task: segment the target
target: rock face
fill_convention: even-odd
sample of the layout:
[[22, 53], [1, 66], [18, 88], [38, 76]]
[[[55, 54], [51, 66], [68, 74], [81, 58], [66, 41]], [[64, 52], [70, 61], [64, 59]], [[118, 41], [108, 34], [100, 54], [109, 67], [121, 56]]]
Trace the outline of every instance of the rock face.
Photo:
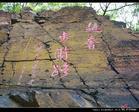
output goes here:
[[0, 11], [0, 45], [8, 40], [8, 37], [7, 36], [9, 32], [10, 28], [9, 26], [11, 25], [11, 17], [10, 13], [2, 11]]
[[2, 11], [1, 9], [0, 12], [0, 17], [1, 15], [0, 19], [0, 23], [1, 27], [2, 25], [6, 25], [11, 24], [11, 17], [10, 13]]
[[[30, 106], [39, 107], [93, 107], [97, 108], [102, 107], [120, 107], [125, 104], [128, 104], [128, 107], [138, 107], [139, 103], [139, 89], [137, 85], [139, 84], [138, 80], [139, 70], [138, 68], [139, 64], [139, 38], [114, 25], [111, 21], [101, 16], [96, 15], [95, 10], [88, 8], [83, 8], [75, 7], [71, 8], [63, 8], [57, 12], [49, 11], [43, 12], [39, 14], [37, 21], [35, 21], [31, 18], [26, 18], [26, 12], [22, 13], [23, 18], [16, 23], [7, 25], [10, 27], [8, 35], [6, 32], [0, 31], [0, 78], [1, 88], [0, 92], [5, 95], [10, 96], [10, 100], [18, 104], [17, 108], [18, 107]], [[64, 63], [55, 58], [55, 53], [58, 48], [64, 47], [65, 45], [70, 49], [68, 53], [69, 74], [65, 77], [61, 78], [59, 76], [51, 77], [53, 65], [58, 64], [62, 65]], [[101, 32], [92, 33], [96, 41], [95, 45], [95, 49], [91, 50], [88, 49], [86, 44], [88, 36], [88, 33], [84, 30], [90, 22], [97, 23], [102, 30]], [[59, 37], [63, 31], [69, 33], [69, 40], [64, 44], [60, 42]], [[36, 92], [29, 97], [26, 88], [34, 90]], [[2, 92], [6, 87], [10, 88], [6, 92]], [[23, 94], [19, 94], [21, 90], [19, 89], [24, 90]], [[19, 91], [15, 94], [12, 90]], [[38, 21], [40, 17], [43, 22]], [[23, 19], [28, 21], [21, 21]], [[28, 100], [31, 98], [32, 100]]]
[[20, 14], [22, 19], [25, 20], [33, 20], [35, 18], [33, 17], [37, 15], [32, 11], [32, 9], [28, 7], [24, 7]]
[[63, 107], [68, 108], [75, 107], [73, 108], [82, 107], [93, 107], [93, 105], [88, 101], [82, 97], [77, 93], [73, 91], [69, 90], [62, 91], [60, 90], [54, 91], [56, 90], [53, 90], [49, 91], [41, 91], [40, 93], [40, 91], [36, 94], [36, 98], [38, 102], [40, 107], [55, 107], [61, 108]]
[[10, 98], [11, 99], [15, 102], [21, 105], [21, 106], [28, 107], [39, 107], [38, 102], [36, 100], [35, 96], [35, 92], [31, 92], [27, 91], [28, 92], [21, 92], [23, 93], [17, 92], [13, 92], [9, 94]]
[[112, 21], [114, 24], [115, 25], [121, 28], [126, 28], [126, 23], [118, 21]]

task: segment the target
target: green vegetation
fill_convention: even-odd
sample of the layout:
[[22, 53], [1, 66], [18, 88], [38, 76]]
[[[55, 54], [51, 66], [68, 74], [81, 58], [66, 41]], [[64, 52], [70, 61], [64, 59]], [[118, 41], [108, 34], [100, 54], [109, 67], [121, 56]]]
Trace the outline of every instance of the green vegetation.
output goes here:
[[[0, 10], [2, 10], [14, 13], [20, 13], [21, 9], [25, 7], [29, 7], [35, 12], [40, 12], [46, 10], [51, 10], [56, 11], [64, 7], [73, 7], [75, 6], [84, 7], [86, 6], [94, 8], [96, 10], [97, 14], [103, 15], [107, 15], [111, 17], [109, 18], [112, 20], [117, 20], [117, 18], [121, 18], [120, 22], [121, 21], [122, 21], [126, 23], [128, 28], [130, 28], [135, 31], [139, 31], [139, 4], [137, 3], [121, 3], [122, 4], [121, 6], [119, 5], [120, 3], [62, 3], [50, 2], [52, 3], [0, 3]], [[128, 19], [128, 15], [130, 15], [130, 16]]]

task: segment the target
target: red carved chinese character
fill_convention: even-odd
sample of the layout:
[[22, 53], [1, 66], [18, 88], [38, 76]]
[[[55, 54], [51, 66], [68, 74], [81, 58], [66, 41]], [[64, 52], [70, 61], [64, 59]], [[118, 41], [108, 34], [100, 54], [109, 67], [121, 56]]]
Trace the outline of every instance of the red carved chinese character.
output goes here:
[[92, 49], [96, 48], [95, 47], [95, 40], [93, 36], [91, 34], [88, 39], [87, 44], [89, 50]]
[[69, 69], [69, 65], [66, 63], [64, 63], [62, 71], [63, 75], [62, 74], [61, 78], [67, 76], [68, 74]]
[[56, 55], [55, 58], [58, 59], [62, 60], [63, 57], [62, 53], [62, 51], [63, 53], [62, 48], [58, 48], [56, 51]]
[[94, 23], [93, 26], [91, 22], [90, 22], [87, 27], [86, 30], [86, 32], [101, 32], [101, 30], [98, 26], [97, 23]]
[[53, 77], [59, 75], [61, 71], [61, 69], [59, 65], [53, 65], [53, 71], [51, 76]]
[[67, 60], [68, 56], [67, 53], [68, 55], [68, 48], [66, 47], [58, 49], [57, 48], [56, 54], [56, 58], [60, 60], [65, 59], [63, 60]]
[[68, 48], [66, 47], [64, 47], [63, 52], [64, 58], [62, 59], [67, 60], [68, 58], [68, 54], [67, 56], [68, 52]]
[[59, 36], [61, 44], [62, 43], [66, 42], [65, 41], [69, 39], [69, 37], [68, 33], [64, 32], [63, 32], [61, 36]]
[[53, 65], [53, 71], [51, 76], [53, 77], [59, 75], [61, 75], [61, 78], [67, 76], [68, 74], [69, 69], [69, 65], [66, 63], [65, 62], [62, 68], [58, 65]]
[[90, 22], [87, 27], [86, 30], [86, 32], [92, 32], [92, 28], [91, 27], [92, 23]]
[[102, 30], [98, 27], [97, 23], [94, 23], [93, 28], [92, 26], [92, 31], [96, 32], [100, 32]]
[[128, 108], [128, 104], [124, 104], [120, 107], [123, 108]]

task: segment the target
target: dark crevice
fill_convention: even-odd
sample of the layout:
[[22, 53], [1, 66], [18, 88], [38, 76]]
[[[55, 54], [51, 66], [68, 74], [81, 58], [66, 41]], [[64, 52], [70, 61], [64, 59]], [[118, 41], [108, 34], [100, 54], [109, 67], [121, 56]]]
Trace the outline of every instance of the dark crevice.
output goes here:
[[[78, 90], [82, 91], [82, 89], [85, 93], [86, 92], [86, 94], [91, 94], [91, 91], [90, 93], [85, 91], [83, 90], [89, 90], [85, 87], [80, 87], [76, 88], [72, 87], [51, 87], [43, 86], [35, 85], [37, 86], [33, 85], [35, 86], [27, 85], [19, 85], [7, 84], [3, 84], [0, 88], [0, 89], [9, 87], [10, 88], [19, 88], [17, 87], [22, 88], [32, 88], [45, 89], [59, 89], [63, 90], [61, 89], [65, 90], [63, 89], [67, 90], [65, 89], [69, 90], [67, 89], [72, 90]], [[95, 90], [97, 92], [98, 87], [100, 89], [104, 89], [107, 87], [101, 86], [95, 86], [95, 88], [93, 87], [88, 88], [91, 90]], [[110, 87], [108, 88], [115, 89], [121, 89], [121, 87]], [[128, 87], [131, 89], [139, 89], [137, 88], [132, 87], [134, 88], [130, 87]], [[92, 94], [94, 93], [93, 91]], [[127, 88], [126, 86], [125, 88]]]
[[[71, 63], [70, 64], [66, 61], [69, 65], [72, 65], [72, 66], [79, 77], [84, 86], [85, 85], [88, 88], [90, 87], [85, 82], [82, 77], [79, 75], [78, 71], [75, 65]], [[50, 38], [52, 38], [56, 42], [61, 45], [62, 47], [66, 47], [60, 42], [58, 40], [54, 39], [54, 37], [50, 35], [50, 33], [45, 30], [44, 28], [41, 26], [42, 29], [46, 32]], [[51, 59], [50, 52], [48, 51], [49, 57]], [[53, 62], [54, 65], [57, 65]], [[64, 59], [63, 61], [65, 61]], [[45, 44], [43, 41], [44, 44]], [[48, 49], [47, 49], [48, 50]]]
[[138, 97], [137, 99], [136, 97], [130, 89], [130, 87], [129, 86], [123, 78], [120, 77], [122, 76], [119, 76], [120, 74], [116, 69], [114, 66], [113, 62], [114, 62], [113, 58], [111, 57], [113, 56], [109, 45], [103, 38], [104, 36], [102, 32], [103, 37], [101, 37], [101, 38], [106, 45], [108, 49], [110, 54], [109, 55], [107, 58], [108, 63], [110, 66], [113, 72], [114, 71], [119, 77], [120, 78], [121, 78], [121, 81], [125, 84], [125, 88], [128, 92], [129, 90], [129, 92], [134, 99], [139, 103]]
[[[56, 64], [53, 59], [51, 55], [51, 53], [49, 49], [49, 48], [46, 47], [46, 49], [49, 57], [53, 64], [53, 66], [54, 64], [59, 73], [58, 75], [60, 76], [60, 72], [56, 65]], [[58, 81], [60, 81], [62, 86], [65, 88], [66, 86], [64, 84], [62, 79], [60, 77], [60, 80]], [[46, 46], [46, 42], [44, 42], [39, 39], [38, 40], [44, 44]], [[51, 78], [53, 78], [52, 76]]]
[[111, 68], [116, 74], [120, 74], [115, 68], [113, 65], [113, 59], [110, 58], [112, 57], [107, 57], [107, 59], [108, 63]]
[[[65, 87], [51, 87], [41, 86], [37, 86], [23, 85], [12, 85], [14, 84], [11, 85], [7, 84], [9, 85], [4, 84], [3, 87], [6, 88], [26, 88], [39, 89], [54, 89], [67, 90], [77, 90], [81, 91], [83, 89], [87, 89], [85, 88], [79, 88]], [[2, 88], [1, 87], [1, 89], [2, 89]]]
[[104, 36], [103, 34], [103, 37], [101, 37], [103, 41], [106, 45], [108, 49], [110, 54], [109, 55], [107, 58], [108, 63], [110, 66], [113, 72], [114, 71], [119, 77], [120, 78], [121, 78], [121, 81], [125, 84], [125, 88], [128, 92], [129, 90], [129, 92], [134, 99], [139, 103], [138, 97], [137, 99], [136, 97], [130, 89], [130, 87], [129, 86], [123, 78], [120, 77], [122, 76], [119, 76], [120, 74], [116, 69], [114, 66], [113, 62], [114, 62], [112, 53], [109, 45], [103, 38]]
[[[82, 88], [69, 88], [65, 86], [61, 78], [60, 77], [60, 81], [63, 83], [61, 85], [65, 88], [49, 87], [33, 86], [24, 86], [16, 85], [12, 85], [10, 86], [16, 87], [27, 87], [31, 88], [46, 89], [59, 89], [70, 90], [81, 91], [83, 93], [93, 97], [95, 100], [98, 107], [102, 107], [101, 106], [97, 101], [97, 96], [98, 92], [97, 90], [94, 92], [90, 92], [91, 87], [89, 87], [86, 83], [86, 82], [80, 75], [78, 71], [76, 66], [72, 63], [68, 62], [66, 60], [62, 60], [64, 61], [68, 63], [68, 64], [74, 68], [75, 72], [78, 76], [80, 80], [86, 88], [84, 88], [89, 90], [89, 92], [85, 92], [87, 91], [80, 89]], [[4, 55], [3, 61], [0, 67], [1, 69], [1, 74], [3, 74], [5, 65], [5, 62], [12, 62], [12, 73], [13, 71], [12, 76], [16, 75], [15, 74], [15, 69], [14, 62], [21, 62], [36, 61], [47, 60], [52, 61], [52, 62], [55, 66], [57, 64], [53, 61], [56, 60], [57, 59], [52, 58], [50, 50], [47, 48], [50, 48], [50, 45], [46, 43], [48, 42], [44, 42], [40, 41], [46, 46], [46, 49], [48, 53], [50, 59], [40, 59], [24, 60], [6, 60], [6, 57], [9, 51], [9, 49], [10, 48], [6, 47], [7, 50], [5, 54]], [[113, 71], [117, 74], [119, 74], [118, 77], [120, 74], [116, 69], [114, 65], [114, 61], [112, 52], [110, 47], [107, 41], [105, 41], [103, 33], [102, 32], [102, 36], [101, 38], [106, 45], [108, 49], [109, 53], [108, 57], [107, 58], [108, 63], [112, 70]], [[123, 83], [124, 81], [125, 86], [125, 90], [126, 88], [138, 103], [139, 103], [139, 101], [136, 97], [132, 92], [130, 89], [131, 89], [124, 79], [125, 78], [120, 77], [117, 79], [120, 79]], [[48, 35], [50, 37], [55, 41], [61, 45], [63, 48], [64, 46], [64, 45], [56, 39], [49, 34], [51, 33], [47, 32], [40, 24], [41, 27]], [[4, 43], [8, 43], [8, 42], [10, 39], [9, 34], [7, 40], [2, 43], [2, 46]], [[95, 18], [101, 25], [102, 23], [96, 16]], [[60, 76], [60, 71], [59, 74]], [[89, 98], [88, 100], [90, 101]], [[11, 85], [7, 85], [9, 86]], [[93, 87], [92, 89], [94, 89]], [[57, 69], [58, 71], [58, 68]]]
[[[87, 85], [85, 81], [80, 75], [78, 72], [77, 67], [72, 63], [70, 63], [65, 60], [62, 61], [65, 61], [74, 68], [75, 72], [78, 76], [80, 80], [83, 84], [83, 86], [84, 84], [89, 91], [90, 91], [90, 89], [88, 85]], [[57, 40], [53, 38], [54, 37], [49, 34], [51, 33], [48, 33], [41, 25], [42, 29], [44, 29], [44, 30], [48, 35], [48, 36], [58, 43], [63, 47], [65, 47], [62, 43]], [[49, 55], [50, 60], [52, 58], [50, 54], [50, 51], [46, 48]], [[92, 96], [95, 100], [98, 106], [100, 106], [97, 102], [96, 98], [93, 96]], [[52, 61], [54, 65], [56, 65], [54, 61]], [[63, 84], [65, 83], [62, 83], [65, 88], [67, 87]], [[62, 82], [63, 82], [61, 78], [60, 80]], [[45, 44], [44, 41], [43, 43]]]
[[102, 40], [106, 45], [108, 49], [110, 54], [108, 55], [113, 56], [110, 46], [108, 43], [103, 37], [105, 37], [105, 36], [102, 31], [101, 34], [103, 36], [100, 37]]
[[124, 88], [129, 91], [129, 92], [131, 95], [137, 102], [139, 105], [139, 100], [130, 89], [133, 89], [131, 88], [130, 87], [126, 82], [124, 79], [120, 79], [124, 82], [125, 86]]
[[[136, 98], [136, 97], [130, 89], [130, 87], [129, 86], [123, 78], [122, 79], [119, 72], [118, 72], [114, 66], [112, 56], [113, 58], [113, 55], [110, 47], [107, 41], [104, 41], [106, 40], [102, 37], [105, 37], [103, 33], [104, 32], [101, 32], [102, 36], [101, 37], [102, 41], [104, 42], [108, 49], [109, 54], [107, 58], [107, 60], [113, 72], [114, 71], [116, 73], [119, 78], [121, 78], [121, 80], [125, 85], [125, 88], [128, 92], [129, 90], [129, 92], [133, 98], [137, 101], [138, 104], [139, 102], [138, 98]], [[96, 20], [102, 25], [102, 23], [96, 16]]]
[[[98, 92], [96, 89], [94, 92], [89, 92], [89, 93], [81, 89], [80, 91], [85, 94], [90, 96], [94, 98], [95, 102], [97, 105], [97, 107], [101, 107], [101, 105], [97, 102], [97, 98]], [[91, 102], [93, 103], [92, 100]], [[89, 101], [90, 101], [90, 100], [89, 99]]]
[[26, 60], [5, 60], [5, 62], [28, 62], [33, 61], [37, 61], [50, 60], [48, 61], [57, 60], [55, 58], [49, 59], [45, 58], [47, 59], [38, 59]]
[[107, 60], [109, 65], [113, 71], [117, 74], [119, 74], [119, 73], [114, 66], [114, 61], [112, 52], [110, 47], [107, 41], [104, 41], [106, 40], [102, 37], [105, 37], [103, 33], [100, 34], [102, 34], [101, 38], [103, 42], [104, 42], [107, 47], [109, 52], [107, 53], [110, 53], [106, 55], [108, 55]]
[[51, 36], [49, 32], [48, 32], [39, 24], [38, 24], [47, 35], [56, 42], [60, 44], [63, 48], [64, 46], [64, 45], [53, 37], [54, 36]]
[[83, 84], [84, 85], [88, 88], [86, 89], [89, 89], [89, 87], [86, 83], [85, 81], [80, 75], [78, 71], [76, 66], [74, 64], [67, 61], [63, 59], [63, 61], [68, 63], [68, 64], [74, 68], [75, 72], [78, 76], [80, 80]]
[[134, 60], [135, 57], [139, 58], [139, 55], [122, 55], [124, 56], [113, 55], [114, 58], [121, 58], [132, 59], [133, 58]]
[[4, 44], [9, 42], [10, 40], [9, 31], [10, 33], [10, 28], [8, 28], [7, 37], [5, 41], [1, 42], [0, 43], [0, 47]]
[[[85, 82], [81, 76], [79, 74], [77, 69], [75, 65], [71, 63], [69, 63], [65, 60], [62, 60], [66, 62], [70, 65], [72, 65], [72, 66], [77, 74], [79, 76], [80, 80], [83, 84], [84, 85], [88, 88], [90, 87], [85, 83]], [[50, 34], [51, 33], [48, 33], [45, 29], [45, 31], [48, 35], [48, 36], [58, 43], [63, 47], [65, 46], [57, 40], [53, 38]], [[51, 59], [50, 52], [48, 50], [47, 48], [47, 50], [49, 55], [50, 60]], [[56, 65], [54, 62], [52, 63], [55, 65]], [[44, 41], [43, 43], [45, 44]]]
[[[82, 83], [84, 84], [86, 87], [89, 88], [89, 86], [85, 82], [82, 77], [80, 76], [76, 67], [74, 64], [70, 64], [70, 65], [72, 65], [75, 71], [79, 77]], [[61, 45], [62, 47], [66, 47], [62, 43], [55, 39], [54, 39], [54, 37], [50, 35], [50, 33], [48, 32], [40, 25], [42, 29], [48, 34], [49, 37], [52, 38], [54, 41]], [[50, 60], [52, 58], [48, 49], [47, 49], [47, 51], [49, 55]], [[56, 65], [54, 61], [52, 61], [54, 65]], [[44, 44], [47, 44], [43, 42]], [[60, 80], [63, 80], [60, 78]], [[65, 60], [64, 60], [65, 61]], [[69, 63], [68, 63], [69, 64]], [[58, 69], [58, 68], [57, 68]], [[59, 71], [59, 70], [58, 70]], [[60, 73], [60, 72], [59, 72]], [[63, 81], [62, 82], [63, 82]]]
[[[9, 44], [10, 38], [11, 40], [9, 33], [11, 29], [8, 27], [7, 39], [6, 40], [2, 45], [6, 43], [8, 43], [8, 45], [5, 46], [6, 47], [6, 51], [3, 57], [3, 59], [0, 69], [1, 67], [0, 75], [2, 76], [1, 79], [1, 80], [2, 85], [4, 80], [3, 77], [5, 68], [5, 64], [6, 56], [8, 55], [9, 49], [8, 47], [10, 46], [8, 46]], [[0, 46], [1, 46], [1, 45], [0, 44]]]
[[1, 83], [3, 83], [4, 79], [3, 81], [4, 76], [2, 75], [4, 75], [5, 65], [5, 60], [7, 55], [9, 51], [9, 49], [6, 45], [6, 51], [4, 55], [2, 64], [1, 65], [1, 69], [0, 73], [2, 77], [1, 78]]
[[45, 31], [49, 36], [50, 37], [55, 41], [61, 45], [63, 47], [65, 47], [63, 44], [51, 36], [50, 33], [45, 30]]
[[7, 42], [11, 39], [7, 37], [8, 38], [4, 41], [0, 43], [0, 48], [3, 44], [7, 43], [9, 43]]
[[[61, 78], [59, 79], [61, 83], [61, 84], [65, 89], [66, 86], [64, 84], [63, 80]], [[58, 75], [60, 76], [60, 72], [56, 65], [56, 63], [52, 60], [53, 66], [54, 64], [57, 69], [59, 73]], [[51, 54], [50, 56], [50, 52], [49, 49], [46, 48], [50, 59], [52, 59]]]

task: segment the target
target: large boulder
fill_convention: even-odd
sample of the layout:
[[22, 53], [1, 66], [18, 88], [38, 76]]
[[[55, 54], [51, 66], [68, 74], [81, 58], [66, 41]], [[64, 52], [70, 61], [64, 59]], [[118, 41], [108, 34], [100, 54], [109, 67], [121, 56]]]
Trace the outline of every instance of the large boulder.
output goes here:
[[[71, 8], [64, 8], [56, 12], [51, 11], [45, 12], [39, 14], [38, 18], [42, 18], [46, 21], [41, 22], [37, 22], [33, 20], [32, 16], [22, 16], [22, 19], [16, 23], [12, 24], [12, 29], [10, 29], [9, 34], [10, 40], [6, 41], [3, 39], [7, 38], [5, 33], [0, 33], [1, 40], [2, 44], [0, 46], [0, 80], [2, 85], [17, 86], [34, 87], [46, 89], [48, 88], [53, 90], [56, 89], [63, 89], [60, 95], [53, 95], [55, 96], [59, 96], [63, 101], [58, 100], [58, 106], [62, 107], [71, 107], [70, 105], [74, 106], [87, 107], [118, 107], [124, 103], [128, 103], [129, 107], [135, 107], [139, 103], [138, 94], [133, 94], [138, 92], [138, 77], [139, 71], [138, 67], [139, 63], [139, 48], [138, 44], [139, 38], [136, 36], [127, 32], [123, 29], [118, 27], [109, 20], [102, 16], [96, 14], [94, 10], [90, 8], [85, 8], [73, 7]], [[55, 58], [55, 53], [57, 49], [62, 47], [66, 46], [70, 49], [68, 55], [69, 72], [67, 76], [62, 78], [58, 76], [54, 77], [51, 76], [53, 71], [53, 64], [57, 64], [62, 65], [64, 61], [60, 61]], [[84, 30], [90, 22], [95, 23], [101, 28], [102, 32], [98, 32], [92, 33], [96, 41], [95, 45], [95, 49], [91, 50], [88, 49], [86, 44], [88, 37], [88, 33]], [[55, 107], [55, 103], [49, 103], [45, 101], [53, 99], [48, 93], [40, 93], [40, 99], [37, 95], [35, 96], [38, 101], [38, 105], [44, 106]], [[60, 43], [59, 37], [63, 31], [67, 32], [69, 35], [69, 40], [64, 44]], [[72, 89], [74, 93], [76, 90], [81, 91], [80, 95], [74, 94], [67, 91], [65, 93], [65, 89]], [[87, 102], [84, 98], [80, 98], [82, 95], [89, 100]], [[109, 103], [114, 101], [119, 102], [118, 104]], [[119, 91], [119, 94], [113, 94], [117, 91]], [[128, 95], [129, 97], [126, 101], [126, 98]], [[23, 15], [27, 13], [24, 11]], [[28, 21], [22, 21], [23, 19]], [[112, 88], [118, 88], [116, 89], [110, 89]], [[101, 91], [102, 88], [105, 91]], [[99, 93], [104, 93], [105, 97], [104, 95]], [[46, 96], [46, 99], [42, 99]], [[105, 94], [110, 92], [110, 94]], [[71, 100], [71, 96], [73, 100], [75, 101]], [[122, 97], [124, 101], [121, 100]]]

